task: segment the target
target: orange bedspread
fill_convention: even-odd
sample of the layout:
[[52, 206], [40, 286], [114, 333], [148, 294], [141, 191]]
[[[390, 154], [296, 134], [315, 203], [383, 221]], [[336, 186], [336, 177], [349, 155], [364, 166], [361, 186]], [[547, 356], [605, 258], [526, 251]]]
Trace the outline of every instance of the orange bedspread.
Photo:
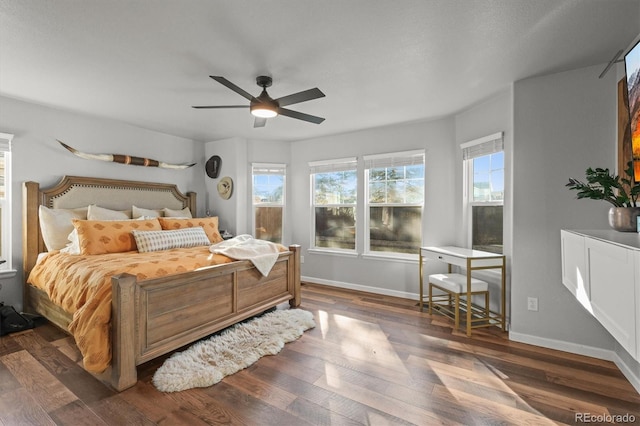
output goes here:
[[111, 360], [110, 333], [109, 327], [111, 316], [111, 276], [121, 273], [128, 273], [137, 276], [138, 280], [148, 279], [195, 270], [201, 267], [233, 262], [233, 260], [225, 256], [210, 253], [208, 246], [192, 248], [184, 248], [146, 253], [131, 252], [84, 256], [64, 254], [57, 251], [48, 253], [33, 269], [28, 279], [29, 283], [45, 291], [51, 300], [74, 316], [69, 328], [82, 354], [85, 370], [99, 374], [107, 368]]

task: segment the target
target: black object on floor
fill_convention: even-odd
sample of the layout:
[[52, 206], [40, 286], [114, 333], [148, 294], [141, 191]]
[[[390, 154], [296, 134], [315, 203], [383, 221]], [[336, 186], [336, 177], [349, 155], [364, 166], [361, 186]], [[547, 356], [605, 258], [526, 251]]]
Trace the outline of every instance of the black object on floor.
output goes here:
[[20, 314], [11, 306], [5, 306], [0, 303], [0, 336], [15, 332], [26, 330], [34, 327], [34, 322], [30, 315], [29, 316]]

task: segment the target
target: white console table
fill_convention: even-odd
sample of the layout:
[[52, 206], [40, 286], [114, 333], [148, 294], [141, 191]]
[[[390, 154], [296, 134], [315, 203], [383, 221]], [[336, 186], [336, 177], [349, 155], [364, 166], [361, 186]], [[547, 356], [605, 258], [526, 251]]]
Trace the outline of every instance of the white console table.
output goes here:
[[640, 234], [607, 230], [561, 230], [562, 282], [583, 306], [604, 326], [624, 349], [636, 360], [640, 361]]
[[[443, 262], [448, 264], [449, 273], [451, 273], [452, 266], [458, 266], [466, 269], [467, 279], [467, 301], [471, 302], [471, 276], [472, 272], [477, 270], [500, 269], [501, 273], [501, 307], [498, 320], [495, 325], [501, 326], [504, 332], [506, 329], [506, 314], [505, 256], [500, 254], [451, 246], [445, 246], [441, 247], [421, 247], [419, 259], [420, 289], [420, 295], [424, 294], [424, 260], [433, 260]], [[466, 328], [467, 336], [471, 336], [471, 309], [466, 309]], [[423, 308], [423, 298], [420, 297], [419, 305], [421, 312]]]

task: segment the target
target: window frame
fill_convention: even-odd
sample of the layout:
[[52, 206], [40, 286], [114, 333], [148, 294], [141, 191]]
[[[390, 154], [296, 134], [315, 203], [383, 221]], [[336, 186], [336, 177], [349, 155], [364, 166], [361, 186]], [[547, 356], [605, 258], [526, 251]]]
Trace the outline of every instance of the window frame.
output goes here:
[[[460, 145], [463, 153], [463, 181], [464, 185], [463, 194], [463, 206], [466, 242], [468, 248], [473, 248], [473, 208], [480, 206], [501, 206], [503, 209], [503, 231], [502, 235], [503, 245], [503, 249], [501, 254], [504, 254], [505, 226], [504, 228], [505, 219], [504, 212], [505, 204], [504, 195], [502, 200], [478, 201], [473, 201], [474, 176], [473, 159], [502, 152], [504, 156], [504, 132], [498, 132], [493, 134], [464, 143]], [[506, 194], [506, 163], [503, 163], [503, 190]]]
[[12, 250], [12, 223], [11, 225], [12, 196], [11, 147], [14, 135], [5, 133], [0, 133], [0, 151], [4, 156], [5, 167], [4, 174], [4, 189], [5, 193], [4, 198], [0, 198], [0, 207], [1, 211], [0, 218], [2, 230], [0, 253], [0, 258], [6, 261], [0, 266], [0, 278], [8, 278], [14, 276], [16, 272], [13, 268], [12, 259], [13, 255]]
[[[422, 246], [424, 209], [425, 203], [425, 158], [426, 154], [424, 149], [369, 155], [363, 156], [364, 168], [364, 222], [363, 226], [364, 238], [364, 242], [363, 257], [381, 257], [397, 259], [415, 260], [416, 254], [390, 251], [381, 251], [371, 250], [371, 230], [370, 226], [371, 214], [371, 207], [420, 207], [420, 240], [419, 247]], [[419, 164], [423, 165], [422, 188], [423, 195], [420, 203], [370, 203], [370, 170], [375, 168], [388, 167], [406, 166]]]
[[[311, 219], [309, 252], [346, 255], [351, 256], [357, 256], [359, 252], [359, 241], [357, 233], [358, 221], [358, 197], [359, 177], [357, 156], [342, 158], [309, 162], [310, 192], [310, 209]], [[353, 208], [355, 227], [355, 233], [354, 248], [350, 249], [333, 247], [321, 247], [316, 245], [316, 207], [331, 208]], [[316, 194], [315, 178], [317, 174], [324, 173], [338, 172], [340, 171], [354, 171], [356, 179], [356, 194], [354, 203], [345, 203], [315, 204]]]
[[[282, 209], [281, 238], [281, 244], [285, 241], [286, 229], [285, 231], [286, 217], [286, 203], [287, 193], [286, 188], [287, 184], [286, 173], [287, 165], [282, 163], [251, 163], [251, 194], [252, 216], [251, 221], [253, 234], [257, 239], [256, 226], [256, 211], [257, 207], [279, 207]], [[254, 198], [254, 189], [255, 191], [254, 178], [257, 175], [277, 175], [282, 176], [282, 203], [262, 203], [256, 204]], [[269, 170], [265, 173], [255, 173], [256, 170]]]

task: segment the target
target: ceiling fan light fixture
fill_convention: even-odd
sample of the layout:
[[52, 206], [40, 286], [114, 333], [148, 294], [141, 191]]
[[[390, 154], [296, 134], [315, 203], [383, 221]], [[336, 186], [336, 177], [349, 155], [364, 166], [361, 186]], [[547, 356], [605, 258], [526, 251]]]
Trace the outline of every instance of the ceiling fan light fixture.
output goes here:
[[251, 114], [256, 117], [265, 118], [272, 118], [277, 116], [278, 114], [276, 110], [272, 108], [268, 105], [263, 105], [259, 104], [257, 105], [252, 105], [250, 109]]

